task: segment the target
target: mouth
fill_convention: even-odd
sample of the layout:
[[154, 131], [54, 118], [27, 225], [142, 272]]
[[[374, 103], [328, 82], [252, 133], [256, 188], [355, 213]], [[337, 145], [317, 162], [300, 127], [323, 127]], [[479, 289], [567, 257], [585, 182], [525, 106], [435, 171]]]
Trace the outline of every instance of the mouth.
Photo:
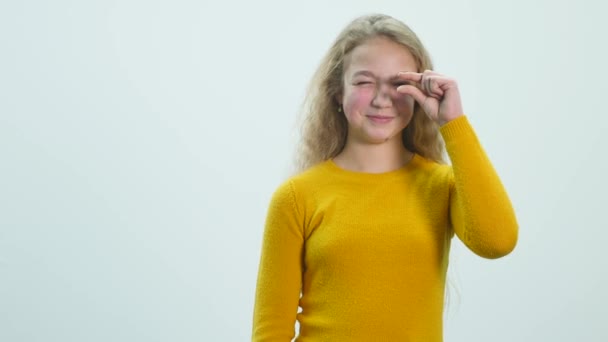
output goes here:
[[387, 116], [373, 115], [369, 115], [367, 116], [372, 122], [381, 123], [387, 123], [393, 120], [395, 118], [393, 117]]

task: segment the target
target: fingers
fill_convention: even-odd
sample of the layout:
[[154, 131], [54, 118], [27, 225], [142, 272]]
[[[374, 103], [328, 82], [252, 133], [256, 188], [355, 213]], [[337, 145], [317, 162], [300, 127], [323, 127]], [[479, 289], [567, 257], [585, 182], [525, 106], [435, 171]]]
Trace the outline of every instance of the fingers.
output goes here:
[[427, 76], [425, 77], [423, 76], [422, 82], [424, 85], [425, 92], [430, 96], [439, 99], [443, 96], [443, 92], [440, 88], [438, 84], [436, 76]]
[[442, 99], [444, 92], [440, 85], [447, 80], [444, 76], [436, 72], [426, 69], [424, 73], [410, 72], [401, 72], [397, 75], [401, 79], [407, 80], [418, 84], [419, 88], [424, 91], [427, 95], [437, 99]]
[[428, 98], [429, 97], [420, 90], [420, 89], [415, 86], [411, 85], [401, 85], [403, 86], [399, 86], [396, 90], [400, 93], [409, 95], [413, 97], [415, 101], [419, 103], [421, 105], [420, 106], [424, 107], [425, 102]]

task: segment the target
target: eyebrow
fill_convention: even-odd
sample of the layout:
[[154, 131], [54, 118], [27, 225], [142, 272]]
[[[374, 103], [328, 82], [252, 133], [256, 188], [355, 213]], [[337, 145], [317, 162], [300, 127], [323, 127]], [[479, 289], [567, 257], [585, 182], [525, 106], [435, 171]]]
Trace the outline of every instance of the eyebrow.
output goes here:
[[375, 76], [371, 71], [365, 70], [359, 70], [353, 74], [353, 77], [360, 76], [360, 75], [364, 76], [368, 76], [375, 77]]
[[[354, 78], [358, 76], [366, 76], [374, 78], [380, 78], [377, 76], [372, 72], [368, 70], [360, 70], [356, 72], [351, 76]], [[398, 79], [398, 75], [395, 75], [391, 77], [390, 76], [389, 81], [392, 81]]]

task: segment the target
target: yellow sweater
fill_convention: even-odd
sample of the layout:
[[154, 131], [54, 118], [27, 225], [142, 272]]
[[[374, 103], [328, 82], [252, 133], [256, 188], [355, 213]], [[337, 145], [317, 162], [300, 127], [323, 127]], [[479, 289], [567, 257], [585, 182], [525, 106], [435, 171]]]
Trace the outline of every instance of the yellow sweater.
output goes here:
[[442, 327], [445, 281], [451, 239], [455, 233], [473, 253], [488, 258], [497, 258], [508, 254], [516, 245], [518, 228], [515, 215], [508, 196], [466, 117], [462, 116], [440, 127], [452, 165], [441, 165], [417, 155], [403, 168], [386, 173], [372, 174], [343, 170], [329, 159], [286, 181], [274, 193], [267, 214], [254, 308], [253, 341], [291, 341], [294, 336], [296, 318], [301, 326], [296, 341], [366, 341], [442, 341]]

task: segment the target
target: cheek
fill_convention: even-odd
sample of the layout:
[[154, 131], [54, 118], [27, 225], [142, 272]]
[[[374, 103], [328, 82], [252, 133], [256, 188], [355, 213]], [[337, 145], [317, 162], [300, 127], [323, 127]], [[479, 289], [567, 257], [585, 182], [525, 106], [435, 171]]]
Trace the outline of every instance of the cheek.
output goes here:
[[400, 112], [405, 111], [411, 112], [413, 110], [415, 102], [414, 98], [410, 96], [400, 96], [394, 100], [394, 102], [399, 110]]
[[355, 111], [359, 111], [364, 109], [369, 106], [373, 99], [374, 93], [373, 89], [361, 88], [355, 89], [349, 89], [345, 95], [343, 104], [344, 110], [348, 113]]

